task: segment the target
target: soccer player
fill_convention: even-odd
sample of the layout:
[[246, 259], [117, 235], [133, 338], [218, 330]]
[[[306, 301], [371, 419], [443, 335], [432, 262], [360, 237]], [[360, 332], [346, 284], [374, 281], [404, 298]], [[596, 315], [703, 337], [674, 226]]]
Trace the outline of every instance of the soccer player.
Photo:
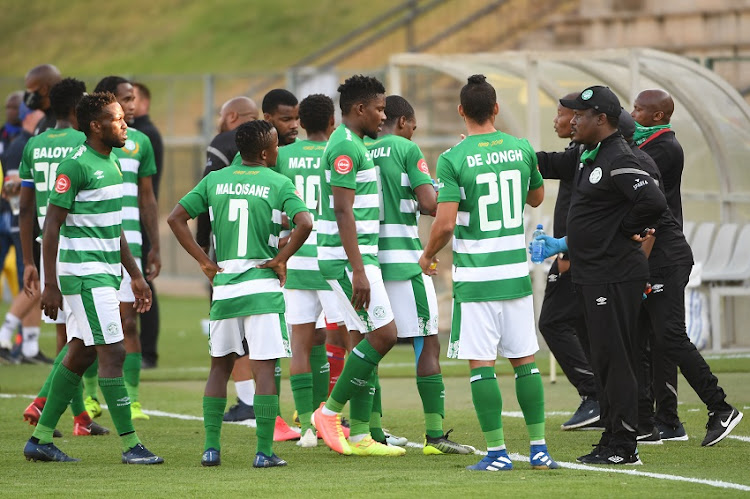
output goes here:
[[[278, 88], [270, 91], [263, 98], [261, 108], [264, 120], [272, 124], [277, 131], [278, 141], [278, 146], [283, 147], [295, 142], [297, 138], [299, 125], [299, 104], [296, 96], [288, 90]], [[281, 410], [279, 405], [279, 413], [275, 424], [274, 441], [283, 441], [300, 439], [300, 434], [289, 427], [281, 415]], [[235, 364], [233, 375], [236, 384], [246, 382], [250, 380], [249, 360], [247, 356], [242, 356]], [[276, 378], [277, 394], [280, 394], [281, 386], [281, 367], [279, 363], [276, 367]], [[232, 162], [233, 166], [241, 165], [243, 161], [239, 152]], [[282, 236], [286, 235], [287, 231], [282, 231]], [[275, 168], [274, 163], [268, 166]]]
[[[289, 259], [286, 287], [287, 321], [292, 327], [292, 357], [290, 367], [290, 382], [301, 429], [301, 436], [296, 445], [303, 447], [316, 447], [318, 438], [310, 420], [313, 411], [328, 398], [329, 378], [329, 368], [326, 350], [326, 331], [315, 327], [320, 315], [324, 312], [326, 320], [333, 323], [343, 321], [343, 315], [339, 312], [338, 301], [330, 286], [320, 274], [317, 257], [317, 234], [315, 229], [299, 251]], [[322, 209], [321, 190], [323, 171], [321, 160], [327, 142], [334, 128], [334, 103], [327, 95], [315, 94], [304, 98], [299, 105], [300, 124], [307, 134], [307, 140], [300, 140], [280, 149], [276, 165], [277, 171], [292, 180], [315, 220], [319, 217]]]
[[472, 75], [461, 91], [458, 111], [467, 125], [467, 138], [439, 156], [437, 168], [439, 190], [437, 215], [431, 230], [429, 241], [418, 263], [426, 275], [436, 275], [436, 255], [453, 237], [453, 288], [454, 298], [453, 319], [448, 357], [469, 360], [471, 371], [471, 391], [475, 409], [487, 444], [488, 456], [466, 469], [481, 471], [503, 471], [512, 469], [513, 465], [507, 454], [501, 419], [502, 401], [495, 374], [495, 363], [498, 354], [508, 358], [515, 371], [517, 398], [523, 413], [531, 443], [530, 464], [534, 469], [549, 469], [559, 467], [549, 455], [545, 440], [545, 418], [542, 380], [533, 355], [538, 350], [530, 279], [525, 247], [523, 212], [525, 203], [535, 207], [542, 203], [544, 193], [543, 180], [537, 168], [536, 156], [528, 141], [497, 131], [494, 125], [499, 110], [495, 90], [482, 75]]
[[[32, 303], [38, 305], [40, 279], [34, 256], [34, 222], [38, 219], [39, 229], [43, 230], [49, 193], [53, 189], [57, 169], [61, 161], [84, 143], [86, 136], [77, 129], [76, 107], [87, 90], [84, 83], [72, 78], [65, 78], [50, 90], [51, 107], [57, 118], [56, 126], [31, 139], [25, 148], [19, 172], [22, 182], [19, 224], [24, 262], [24, 284], [26, 295], [36, 297]], [[61, 344], [65, 345], [59, 352], [54, 361], [53, 367], [38, 395], [24, 411], [24, 419], [32, 425], [37, 424], [47, 399], [53, 377], [60, 363], [67, 353], [65, 321], [67, 310], [60, 310], [55, 321], [44, 315], [45, 322], [56, 324], [58, 339], [62, 338]], [[82, 396], [82, 383], [78, 388], [71, 400], [71, 409], [74, 415], [73, 435], [97, 435], [108, 434], [109, 430], [92, 421], [85, 408]], [[44, 269], [43, 260], [39, 266]], [[42, 271], [42, 283], [45, 278]]]
[[[426, 455], [451, 453], [468, 454], [470, 449], [449, 440], [443, 429], [445, 390], [439, 363], [440, 346], [438, 338], [438, 314], [437, 299], [431, 277], [423, 275], [418, 263], [422, 248], [418, 233], [418, 213], [434, 215], [437, 206], [436, 195], [426, 160], [418, 145], [411, 141], [417, 122], [413, 107], [402, 96], [392, 95], [386, 98], [385, 114], [386, 119], [378, 140], [364, 140], [379, 176], [381, 202], [378, 258], [389, 300], [393, 308], [399, 338], [407, 338], [412, 341], [416, 359], [417, 386], [424, 409], [426, 431], [423, 451]], [[376, 377], [373, 410], [370, 422], [370, 431], [375, 440], [385, 443], [386, 439], [380, 419], [382, 414], [380, 388]]]
[[[369, 425], [373, 402], [375, 374], [378, 363], [396, 342], [397, 334], [393, 312], [386, 292], [377, 258], [379, 227], [378, 175], [371, 157], [363, 142], [364, 137], [376, 138], [385, 119], [385, 88], [376, 78], [356, 74], [339, 86], [342, 123], [332, 134], [322, 157], [325, 173], [322, 189], [323, 209], [318, 225], [318, 262], [321, 273], [338, 296], [340, 305], [349, 323], [356, 324], [363, 336], [358, 335], [352, 342], [354, 347], [346, 362], [340, 377], [326, 403], [314, 412], [314, 425], [328, 446], [340, 454], [396, 456], [405, 454], [405, 449], [376, 442], [370, 434]], [[344, 437], [340, 414], [346, 402], [350, 402], [350, 440]]]
[[[254, 101], [244, 96], [237, 96], [226, 101], [220, 109], [219, 116], [218, 132], [207, 148], [206, 154], [207, 158], [203, 174], [204, 177], [213, 171], [219, 170], [229, 165], [233, 158], [238, 157], [238, 165], [241, 165], [241, 158], [238, 153], [236, 142], [236, 130], [241, 124], [258, 119], [258, 108]], [[224, 421], [230, 421], [234, 422], [255, 420], [253, 405], [255, 389], [249, 360], [245, 354], [235, 362], [232, 376], [235, 381], [235, 387], [237, 394], [237, 404], [231, 406], [224, 416]], [[208, 214], [204, 213], [197, 217], [196, 241], [208, 254], [210, 250], [211, 227]]]
[[86, 136], [86, 142], [58, 166], [54, 190], [50, 192], [43, 234], [43, 251], [45, 280], [41, 303], [43, 310], [54, 321], [60, 308], [67, 308], [68, 351], [53, 377], [48, 398], [36, 429], [23, 450], [27, 460], [58, 461], [74, 461], [52, 443], [53, 429], [81, 383], [81, 375], [99, 357], [99, 383], [118, 433], [122, 440], [122, 462], [129, 464], [159, 464], [164, 460], [146, 449], [141, 443], [132, 425], [129, 397], [122, 378], [125, 353], [117, 292], [121, 278], [121, 261], [130, 275], [136, 310], [143, 313], [150, 305], [150, 290], [128, 248], [121, 226], [123, 189], [122, 173], [112, 149], [124, 146], [127, 136], [127, 126], [122, 109], [113, 95], [108, 93], [96, 93], [82, 97], [75, 113], [80, 129]]
[[[148, 235], [152, 247], [146, 258], [145, 274], [147, 279], [152, 280], [158, 276], [161, 266], [157, 216], [157, 206], [153, 187], [152, 178], [156, 173], [155, 157], [150, 140], [144, 133], [129, 127], [128, 138], [123, 147], [114, 149], [114, 154], [118, 157], [123, 173], [123, 230], [131, 252], [136, 261], [138, 268], [142, 268], [142, 246], [141, 221]], [[124, 271], [119, 295], [124, 333], [126, 354], [123, 370], [124, 379], [131, 401], [132, 419], [148, 420], [149, 416], [143, 412], [139, 398], [139, 386], [142, 361], [140, 338], [137, 329], [137, 313], [132, 304], [135, 300], [129, 284], [130, 276]], [[95, 88], [95, 92], [109, 92], [115, 95], [125, 114], [125, 122], [132, 122], [135, 110], [135, 94], [132, 84], [127, 80], [118, 76], [108, 76], [101, 80]], [[86, 404], [90, 414], [95, 417], [102, 413], [96, 395], [95, 370], [91, 369], [84, 378], [87, 395]]]
[[[312, 230], [312, 219], [290, 180], [267, 168], [275, 163], [278, 152], [276, 131], [270, 123], [259, 119], [240, 125], [236, 135], [237, 145], [243, 160], [242, 166], [225, 168], [208, 175], [180, 201], [167, 220], [179, 242], [198, 263], [213, 285], [213, 298], [210, 315], [209, 349], [212, 361], [203, 401], [206, 438], [202, 462], [204, 466], [220, 465], [220, 432], [226, 401], [226, 386], [236, 357], [244, 352], [242, 341], [246, 339], [256, 384], [255, 407], [257, 423], [257, 451], [253, 466], [262, 468], [287, 465], [272, 450], [274, 426], [278, 411], [278, 398], [274, 378], [277, 359], [291, 355], [284, 314], [285, 306], [281, 287], [286, 279], [286, 264], [290, 256], [299, 249]], [[217, 264], [213, 262], [194, 240], [187, 225], [187, 220], [209, 210], [216, 243]], [[278, 249], [282, 212], [296, 225], [285, 248]]]

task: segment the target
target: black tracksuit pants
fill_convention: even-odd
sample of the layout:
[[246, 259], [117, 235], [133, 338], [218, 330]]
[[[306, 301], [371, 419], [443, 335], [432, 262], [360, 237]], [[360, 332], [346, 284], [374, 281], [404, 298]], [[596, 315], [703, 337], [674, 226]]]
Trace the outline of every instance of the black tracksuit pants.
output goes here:
[[[677, 408], [677, 371], [678, 367], [689, 384], [707, 407], [709, 411], [727, 411], [731, 408], [725, 401], [726, 396], [717, 379], [700, 353], [690, 341], [686, 331], [685, 321], [684, 293], [690, 274], [692, 265], [676, 265], [652, 271], [650, 279], [653, 291], [643, 303], [643, 314], [650, 327], [644, 329], [644, 334], [650, 334], [649, 342], [641, 338], [640, 344], [650, 343], [653, 379], [653, 395], [657, 404], [656, 421], [673, 427], [680, 423]], [[640, 423], [653, 424], [653, 417], [644, 419], [643, 407], [648, 406], [648, 399], [640, 401], [641, 410]], [[639, 390], [642, 398], [648, 395], [647, 384]]]
[[[158, 340], [160, 324], [159, 307], [158, 299], [156, 291], [152, 282], [147, 281], [152, 291], [152, 305], [149, 311], [140, 315], [140, 338], [141, 342], [142, 358], [147, 361], [155, 364], [158, 359]], [[146, 232], [142, 228], [143, 240], [142, 246], [144, 265], [145, 268], [147, 255], [151, 248]]]
[[638, 363], [637, 335], [636, 331], [638, 316], [645, 284], [645, 279], [616, 283], [579, 285], [577, 289], [582, 303], [590, 345], [591, 361], [598, 387], [601, 418], [606, 426], [599, 444], [619, 448], [628, 453], [635, 453], [638, 416], [638, 387], [636, 375]]
[[556, 259], [549, 271], [545, 293], [539, 320], [539, 329], [547, 344], [569, 381], [577, 390], [580, 396], [596, 399], [597, 395], [593, 372], [588, 357], [588, 347], [583, 310], [573, 284], [570, 271], [559, 273], [558, 263]]

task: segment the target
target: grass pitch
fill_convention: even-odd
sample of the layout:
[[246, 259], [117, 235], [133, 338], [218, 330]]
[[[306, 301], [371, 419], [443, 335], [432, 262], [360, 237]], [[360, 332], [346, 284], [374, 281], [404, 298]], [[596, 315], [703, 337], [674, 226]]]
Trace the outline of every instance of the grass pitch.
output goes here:
[[[197, 496], [235, 494], [284, 497], [358, 497], [369, 496], [402, 497], [421, 495], [487, 497], [502, 494], [523, 494], [537, 496], [667, 496], [746, 495], [750, 488], [750, 391], [747, 383], [750, 359], [741, 357], [709, 360], [732, 403], [748, 415], [729, 437], [713, 448], [700, 448], [707, 412], [685, 381], [681, 379], [680, 414], [691, 440], [639, 447], [644, 466], [616, 468], [631, 474], [609, 472], [593, 467], [570, 467], [599, 438], [596, 432], [561, 432], [559, 426], [577, 406], [577, 394], [562, 376], [552, 385], [545, 375], [545, 395], [547, 410], [547, 441], [553, 457], [564, 466], [562, 470], [530, 471], [527, 459], [516, 456], [512, 473], [474, 473], [463, 469], [478, 460], [479, 456], [422, 456], [420, 448], [409, 448], [404, 458], [360, 458], [339, 456], [322, 445], [313, 449], [300, 449], [291, 442], [274, 444], [274, 451], [290, 463], [287, 468], [256, 470], [250, 466], [255, 447], [255, 430], [241, 425], [225, 424], [222, 433], [222, 467], [205, 469], [200, 466], [203, 441], [201, 398], [209, 361], [199, 321], [208, 311], [204, 300], [162, 298], [162, 327], [160, 368], [142, 373], [141, 398], [144, 408], [170, 414], [136, 422], [136, 430], [147, 447], [165, 458], [165, 465], [150, 467], [121, 465], [118, 437], [71, 437], [72, 419], [67, 412], [57, 427], [66, 435], [55, 444], [83, 462], [67, 464], [25, 462], [21, 451], [32, 429], [23, 423], [21, 413], [30, 400], [24, 396], [36, 394], [50, 368], [43, 366], [0, 366], [0, 496], [69, 496], [83, 492], [107, 495], [114, 492], [151, 497]], [[399, 346], [385, 358], [380, 369], [386, 428], [421, 445], [423, 428], [421, 405], [413, 377], [413, 356], [408, 346]], [[483, 448], [483, 440], [471, 402], [467, 365], [445, 359], [443, 368], [446, 386], [446, 429], [454, 428], [451, 439]], [[501, 360], [497, 369], [504, 405], [504, 426], [509, 452], [528, 457], [528, 440], [516, 399], [511, 367]], [[288, 382], [284, 379], [281, 397], [282, 411], [289, 421], [294, 408]], [[55, 349], [52, 329], [43, 329], [42, 348], [48, 355]], [[108, 411], [97, 421], [114, 430]], [[538, 363], [545, 373], [546, 357], [540, 353]]]

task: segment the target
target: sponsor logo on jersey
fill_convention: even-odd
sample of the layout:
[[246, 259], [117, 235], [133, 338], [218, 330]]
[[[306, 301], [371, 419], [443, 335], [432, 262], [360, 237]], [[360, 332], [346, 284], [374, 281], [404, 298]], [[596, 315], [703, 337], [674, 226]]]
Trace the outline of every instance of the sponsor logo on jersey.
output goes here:
[[64, 174], [60, 174], [57, 178], [55, 185], [55, 191], [60, 194], [67, 192], [71, 186], [71, 182], [68, 176]]
[[599, 182], [601, 180], [602, 176], [602, 171], [600, 167], [595, 167], [592, 171], [589, 177], [589, 180], [591, 184], [595, 184]]
[[341, 155], [335, 159], [334, 163], [334, 167], [337, 173], [344, 175], [352, 171], [353, 165], [353, 161], [349, 156], [345, 155]]
[[429, 169], [426, 160], [423, 158], [418, 161], [417, 165], [418, 169], [424, 173], [429, 175]]

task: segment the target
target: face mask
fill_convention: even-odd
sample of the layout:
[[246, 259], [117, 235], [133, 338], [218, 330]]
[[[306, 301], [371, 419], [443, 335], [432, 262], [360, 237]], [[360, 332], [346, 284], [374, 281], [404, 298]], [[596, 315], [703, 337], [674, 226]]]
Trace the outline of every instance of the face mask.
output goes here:
[[44, 97], [37, 91], [32, 92], [26, 91], [24, 94], [24, 102], [29, 109], [33, 110], [37, 110], [41, 109], [42, 102]]

